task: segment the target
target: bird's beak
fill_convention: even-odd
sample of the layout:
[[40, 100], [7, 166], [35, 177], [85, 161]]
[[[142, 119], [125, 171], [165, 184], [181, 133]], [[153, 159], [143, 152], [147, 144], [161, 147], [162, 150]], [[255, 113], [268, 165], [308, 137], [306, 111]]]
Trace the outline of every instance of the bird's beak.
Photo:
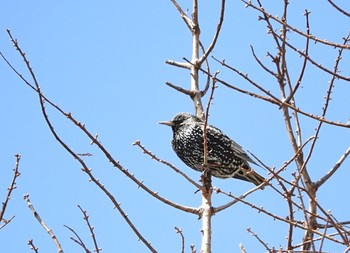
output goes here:
[[157, 123], [165, 125], [169, 126], [173, 126], [174, 125], [172, 121], [162, 121]]

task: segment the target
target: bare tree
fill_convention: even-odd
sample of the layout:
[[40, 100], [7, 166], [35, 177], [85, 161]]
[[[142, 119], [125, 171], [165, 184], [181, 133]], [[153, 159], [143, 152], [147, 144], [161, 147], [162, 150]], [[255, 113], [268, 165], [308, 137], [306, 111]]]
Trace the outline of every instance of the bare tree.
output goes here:
[[[349, 123], [344, 121], [348, 116], [348, 109], [338, 118], [329, 117], [329, 110], [333, 92], [336, 84], [349, 85], [350, 77], [346, 71], [339, 71], [347, 67], [342, 65], [350, 48], [349, 42], [350, 36], [349, 31], [344, 31], [343, 37], [336, 41], [320, 38], [310, 32], [313, 27], [310, 17], [310, 9], [304, 12], [304, 28], [299, 28], [290, 21], [290, 3], [286, 0], [281, 2], [281, 9], [276, 13], [264, 7], [263, 1], [241, 1], [247, 9], [254, 11], [260, 22], [264, 23], [275, 51], [268, 51], [265, 58], [261, 59], [254, 45], [250, 46], [252, 60], [269, 81], [274, 82], [274, 86], [254, 76], [254, 70], [244, 71], [213, 53], [222, 30], [222, 26], [225, 19], [226, 0], [221, 0], [216, 29], [208, 46], [203, 45], [201, 38], [201, 30], [206, 29], [200, 26], [199, 0], [193, 0], [190, 14], [175, 0], [171, 0], [183, 20], [192, 37], [192, 52], [191, 59], [183, 58], [182, 62], [167, 60], [167, 64], [188, 70], [190, 74], [190, 84], [188, 89], [168, 81], [167, 85], [190, 98], [193, 102], [195, 114], [207, 124], [210, 120], [210, 108], [217, 86], [226, 87], [229, 92], [245, 95], [276, 107], [281, 112], [279, 116], [285, 127], [286, 136], [292, 150], [292, 155], [285, 158], [286, 162], [281, 166], [265, 164], [263, 160], [253, 155], [269, 173], [265, 183], [250, 190], [240, 196], [236, 196], [229, 191], [212, 186], [210, 173], [203, 173], [199, 183], [171, 164], [155, 155], [137, 140], [134, 144], [144, 153], [156, 161], [170, 168], [201, 192], [202, 203], [200, 207], [190, 207], [166, 198], [155, 191], [122, 165], [88, 128], [75, 117], [50, 100], [41, 90], [34, 71], [22, 48], [9, 30], [7, 32], [14, 46], [21, 56], [30, 74], [30, 79], [20, 74], [1, 52], [2, 57], [23, 82], [38, 95], [41, 111], [49, 129], [56, 140], [81, 166], [82, 170], [97, 187], [103, 192], [139, 239], [150, 252], [157, 252], [156, 247], [152, 245], [144, 232], [133, 223], [132, 218], [128, 217], [114, 195], [96, 176], [82, 156], [87, 155], [76, 152], [69, 144], [69, 140], [64, 140], [54, 128], [54, 123], [50, 120], [46, 106], [52, 107], [81, 131], [102, 153], [109, 162], [140, 188], [154, 198], [177, 210], [200, 216], [202, 224], [202, 241], [199, 252], [208, 253], [212, 251], [211, 234], [212, 217], [239, 202], [256, 210], [263, 215], [286, 225], [287, 230], [280, 235], [287, 234], [285, 246], [273, 245], [264, 240], [264, 234], [257, 234], [252, 227], [246, 230], [269, 252], [324, 252], [324, 248], [330, 248], [334, 245], [340, 246], [345, 253], [350, 250], [348, 220], [339, 220], [318, 201], [320, 191], [333, 175], [340, 169], [350, 152], [350, 146], [342, 152], [332, 168], [322, 168], [322, 177], [314, 178], [311, 172], [317, 169], [310, 164], [311, 158], [323, 156], [314, 149], [319, 143], [321, 131], [326, 126], [332, 129], [350, 129]], [[324, 99], [322, 107], [316, 112], [304, 107], [305, 103], [304, 99], [314, 99], [303, 95], [303, 86], [307, 86], [309, 75], [313, 74], [312, 70], [316, 70], [324, 75], [328, 82], [323, 98], [313, 98], [319, 100]], [[280, 213], [258, 206], [246, 198], [264, 186], [273, 192], [279, 205], [285, 206], [289, 212], [287, 218]], [[326, 51], [337, 52], [334, 65], [330, 67], [322, 63], [312, 53], [313, 47], [321, 47]], [[245, 84], [243, 88], [220, 76], [223, 72], [236, 74]], [[99, 252], [99, 246], [86, 212], [79, 206], [93, 238], [95, 251]], [[226, 203], [219, 206], [212, 206], [212, 192], [227, 197]], [[86, 252], [90, 251], [74, 229], [66, 226], [76, 237], [71, 239], [82, 247]], [[349, 12], [332, 1], [328, 0], [330, 7], [346, 17], [350, 17]], [[305, 119], [315, 125], [312, 134], [304, 137]], [[185, 252], [185, 235], [180, 227], [175, 227], [181, 239], [181, 252]], [[59, 252], [63, 252], [56, 237], [50, 229], [43, 225], [57, 246]], [[212, 72], [210, 66], [220, 64], [222, 70]], [[291, 37], [304, 41], [304, 45], [298, 46]], [[31, 208], [34, 214], [41, 224], [45, 224], [35, 210]], [[204, 131], [203, 141], [206, 153], [206, 132]], [[206, 155], [204, 155], [203, 166], [208, 167]], [[203, 96], [208, 96], [208, 103], [204, 105]], [[32, 240], [28, 244], [37, 252]], [[195, 246], [191, 246], [191, 252], [196, 252]], [[243, 244], [240, 252], [246, 252]], [[201, 85], [201, 76], [206, 81]], [[27, 196], [28, 204], [32, 205]], [[294, 61], [298, 56], [300, 61]]]

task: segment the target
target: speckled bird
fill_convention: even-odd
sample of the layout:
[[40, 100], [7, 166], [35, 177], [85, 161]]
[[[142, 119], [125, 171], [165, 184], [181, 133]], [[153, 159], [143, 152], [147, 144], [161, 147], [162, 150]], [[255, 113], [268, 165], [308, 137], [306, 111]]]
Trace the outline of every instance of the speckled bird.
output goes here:
[[[219, 129], [211, 125], [207, 125], [207, 131], [206, 135], [207, 139], [208, 155], [207, 161], [211, 175], [220, 178], [236, 178], [241, 180], [248, 181], [256, 185], [259, 185], [264, 182], [264, 178], [257, 173], [250, 167], [249, 163], [257, 164], [245, 153], [241, 146], [231, 139]], [[188, 113], [179, 113], [170, 121], [158, 122], [171, 127], [173, 132], [172, 147], [180, 159], [188, 166], [197, 171], [203, 171], [204, 155], [203, 133], [204, 129], [204, 122], [197, 117]]]

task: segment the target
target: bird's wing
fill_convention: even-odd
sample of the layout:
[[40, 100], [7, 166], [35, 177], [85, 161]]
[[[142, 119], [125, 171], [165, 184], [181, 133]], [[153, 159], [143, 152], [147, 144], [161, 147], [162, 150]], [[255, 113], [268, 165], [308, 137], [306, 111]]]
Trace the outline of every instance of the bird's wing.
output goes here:
[[[227, 151], [231, 150], [234, 154], [236, 156], [246, 161], [255, 164], [257, 163], [248, 156], [248, 155], [239, 144], [234, 141], [225, 134], [219, 129], [213, 126], [209, 125], [208, 127], [207, 125], [207, 136], [208, 140], [211, 144], [216, 146], [222, 150], [226, 150]], [[217, 137], [220, 136], [220, 138]]]

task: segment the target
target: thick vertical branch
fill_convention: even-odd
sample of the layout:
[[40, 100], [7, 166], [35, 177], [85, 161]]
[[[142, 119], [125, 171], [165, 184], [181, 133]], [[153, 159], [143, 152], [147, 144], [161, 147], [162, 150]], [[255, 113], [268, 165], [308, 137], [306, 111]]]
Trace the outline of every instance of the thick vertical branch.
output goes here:
[[202, 119], [204, 118], [204, 114], [202, 102], [201, 97], [201, 93], [199, 87], [199, 70], [200, 66], [198, 65], [199, 63], [200, 36], [200, 30], [198, 18], [198, 0], [193, 0], [192, 19], [192, 23], [193, 25], [191, 30], [192, 32], [192, 57], [190, 70], [191, 76], [191, 90], [193, 93], [192, 97], [191, 97], [194, 103], [196, 114], [196, 116]]
[[[193, 101], [197, 117], [204, 119], [204, 114], [202, 102], [201, 97], [201, 93], [199, 87], [199, 71], [200, 67], [199, 62], [200, 36], [200, 31], [198, 17], [198, 0], [193, 0], [192, 19], [192, 55], [190, 71], [191, 75], [191, 90], [193, 95], [191, 97]], [[211, 182], [211, 177], [209, 172], [206, 168], [203, 173], [201, 178], [202, 184], [202, 203], [201, 207], [202, 213], [201, 212], [202, 224], [202, 237], [201, 252], [206, 253], [211, 253], [211, 222], [212, 210], [211, 195], [212, 191]], [[205, 142], [206, 136], [206, 132], [204, 128], [204, 134], [203, 138]], [[206, 165], [206, 161], [204, 161], [204, 166]]]

